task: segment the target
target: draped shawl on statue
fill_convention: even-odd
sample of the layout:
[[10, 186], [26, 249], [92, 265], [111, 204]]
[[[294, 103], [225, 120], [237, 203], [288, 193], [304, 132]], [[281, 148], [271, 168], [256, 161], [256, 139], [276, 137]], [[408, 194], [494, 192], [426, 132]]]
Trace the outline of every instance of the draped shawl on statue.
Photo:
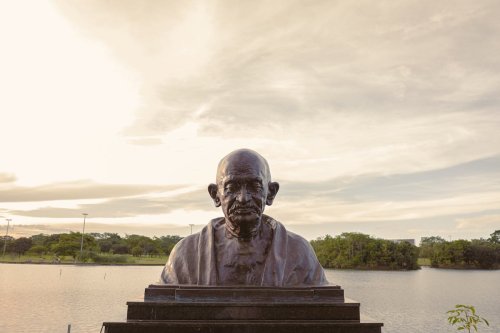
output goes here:
[[[266, 258], [261, 285], [280, 287], [289, 286], [322, 285], [328, 284], [323, 270], [310, 244], [302, 237], [286, 230], [283, 224], [266, 215], [262, 215], [263, 222], [269, 224], [273, 230], [273, 236], [271, 249]], [[224, 217], [212, 220], [198, 233], [189, 236], [181, 240], [173, 249], [161, 275], [161, 283], [170, 284], [218, 285], [217, 277], [216, 259], [214, 235], [215, 226], [219, 226], [224, 223]]]

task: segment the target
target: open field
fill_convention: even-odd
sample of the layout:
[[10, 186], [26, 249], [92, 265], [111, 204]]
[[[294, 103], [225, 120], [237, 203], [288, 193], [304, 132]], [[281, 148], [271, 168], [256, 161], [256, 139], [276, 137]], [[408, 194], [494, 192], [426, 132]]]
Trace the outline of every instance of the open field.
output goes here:
[[418, 258], [417, 262], [419, 266], [430, 266], [431, 262], [430, 264], [430, 258]]
[[74, 260], [74, 258], [70, 256], [59, 256], [59, 261], [52, 255], [8, 255], [7, 254], [3, 257], [0, 257], [0, 263], [18, 263], [22, 264], [26, 263], [39, 264], [85, 264], [116, 265], [164, 265], [169, 257], [167, 256], [153, 256], [155, 257], [143, 256], [135, 257], [131, 255], [111, 255], [105, 254], [98, 256], [102, 259], [99, 263], [90, 259], [83, 263]]

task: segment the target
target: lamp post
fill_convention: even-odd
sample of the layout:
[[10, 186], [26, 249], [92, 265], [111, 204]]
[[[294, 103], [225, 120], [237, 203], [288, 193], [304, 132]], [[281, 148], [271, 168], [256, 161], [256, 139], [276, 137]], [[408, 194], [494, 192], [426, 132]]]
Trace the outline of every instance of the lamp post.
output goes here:
[[194, 225], [195, 224], [189, 224], [191, 232], [192, 235], [192, 229]]
[[82, 259], [83, 245], [83, 240], [85, 229], [85, 224], [86, 218], [88, 214], [86, 213], [82, 213], [83, 217], [84, 217], [83, 224], [83, 229], [81, 239], [81, 243], [80, 256], [80, 260]]
[[5, 256], [6, 246], [7, 242], [7, 238], [9, 229], [10, 223], [12, 220], [13, 219], [6, 219], [6, 220], [8, 223], [7, 227], [4, 241], [3, 254], [2, 256]]

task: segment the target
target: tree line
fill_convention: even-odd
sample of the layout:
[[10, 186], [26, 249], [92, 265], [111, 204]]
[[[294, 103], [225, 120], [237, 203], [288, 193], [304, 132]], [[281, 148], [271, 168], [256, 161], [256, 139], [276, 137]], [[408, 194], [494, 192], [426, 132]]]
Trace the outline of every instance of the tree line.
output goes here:
[[54, 234], [49, 235], [43, 234], [34, 235], [30, 237], [21, 237], [16, 239], [9, 236], [5, 237], [1, 237], [1, 247], [7, 241], [6, 252], [20, 256], [25, 254], [42, 255], [50, 254], [56, 256], [70, 256], [76, 259], [99, 261], [99, 254], [111, 254], [141, 256], [154, 256], [169, 255], [174, 245], [183, 237], [170, 235], [150, 238], [146, 236], [132, 234], [122, 237], [116, 233], [94, 233], [84, 234], [83, 239], [83, 257], [79, 259], [82, 235], [80, 232], [72, 232], [68, 233]]
[[438, 236], [428, 237], [422, 238], [420, 246], [420, 257], [426, 258], [430, 258], [431, 267], [452, 268], [471, 268], [494, 269], [500, 269], [500, 229], [492, 233], [488, 239], [458, 240], [448, 241]]
[[[432, 267], [441, 268], [467, 268], [500, 269], [500, 230], [495, 230], [488, 239], [461, 240], [447, 241], [439, 236], [423, 237], [419, 247], [404, 241], [398, 242], [375, 238], [365, 234], [350, 232], [333, 237], [329, 235], [310, 241], [322, 266], [326, 268], [351, 269], [403, 269], [407, 270], [418, 269], [418, 258], [428, 258]], [[170, 235], [152, 238], [145, 236], [132, 234], [122, 237], [116, 233], [93, 233], [85, 234], [83, 238], [83, 256], [80, 257], [80, 245], [82, 234], [78, 232], [72, 232], [50, 235], [40, 234], [29, 237], [14, 238], [9, 236], [0, 237], [0, 251], [6, 239], [6, 253], [22, 256], [23, 254], [40, 255], [68, 256], [83, 261], [89, 260], [103, 263], [109, 260], [105, 255], [158, 256], [169, 255], [174, 246], [183, 237]], [[113, 257], [112, 262], [117, 262], [117, 256]]]
[[418, 248], [414, 245], [404, 241], [399, 242], [374, 238], [368, 235], [360, 233], [349, 232], [333, 237], [327, 234], [325, 237], [310, 241], [322, 266], [326, 268], [351, 269], [376, 269], [411, 270], [420, 268], [417, 263], [418, 257]]

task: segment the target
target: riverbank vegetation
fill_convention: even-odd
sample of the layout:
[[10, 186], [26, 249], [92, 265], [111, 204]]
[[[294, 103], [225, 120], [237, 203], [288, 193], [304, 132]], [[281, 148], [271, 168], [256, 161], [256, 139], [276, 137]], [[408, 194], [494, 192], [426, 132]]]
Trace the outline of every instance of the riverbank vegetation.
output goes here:
[[429, 259], [431, 267], [440, 268], [473, 269], [479, 268], [482, 269], [500, 269], [500, 229], [492, 233], [488, 239], [458, 240], [448, 241], [438, 236], [428, 237], [422, 238], [420, 246], [420, 257]]
[[[395, 241], [379, 239], [360, 233], [346, 233], [333, 237], [329, 235], [310, 242], [324, 268], [350, 269], [413, 270], [425, 265], [435, 268], [475, 269], [500, 269], [500, 230], [495, 230], [488, 239], [461, 240], [447, 241], [439, 236], [423, 237], [419, 248], [405, 241]], [[78, 263], [111, 264], [146, 264], [156, 265], [165, 263], [173, 247], [183, 237], [173, 236], [150, 237], [138, 235], [127, 235], [123, 237], [115, 233], [86, 233], [83, 238], [83, 250], [80, 256], [81, 233], [75, 232], [49, 235], [40, 234], [29, 237], [22, 237], [15, 239], [11, 237], [0, 237], [0, 252], [6, 244], [6, 255], [0, 257], [0, 262], [27, 263]]]
[[29, 237], [22, 237], [15, 239], [11, 237], [2, 237], [0, 245], [6, 245], [6, 255], [0, 258], [0, 262], [67, 263], [83, 262], [101, 264], [163, 264], [174, 245], [182, 238], [178, 236], [166, 236], [150, 238], [146, 236], [136, 235], [127, 235], [123, 237], [115, 233], [95, 233], [85, 234], [83, 238], [83, 251], [80, 253], [82, 234], [78, 232], [55, 234], [50, 235], [40, 234]]
[[[148, 257], [150, 256], [133, 256], [128, 254], [124, 255], [114, 254], [99, 254], [97, 261], [90, 259], [85, 260], [84, 264], [107, 265], [164, 265], [168, 259], [168, 256], [163, 255]], [[72, 256], [68, 256], [48, 254], [42, 255], [30, 253], [29, 252], [20, 256], [13, 253], [6, 254], [3, 258], [0, 252], [0, 263], [31, 264], [80, 264], [82, 262]]]
[[400, 270], [412, 270], [420, 268], [417, 263], [418, 255], [418, 248], [412, 244], [405, 241], [393, 241], [374, 238], [368, 235], [360, 233], [342, 233], [341, 235], [334, 237], [328, 235], [323, 238], [319, 238], [310, 242], [314, 249], [322, 266], [326, 268], [349, 269], [377, 269]]

